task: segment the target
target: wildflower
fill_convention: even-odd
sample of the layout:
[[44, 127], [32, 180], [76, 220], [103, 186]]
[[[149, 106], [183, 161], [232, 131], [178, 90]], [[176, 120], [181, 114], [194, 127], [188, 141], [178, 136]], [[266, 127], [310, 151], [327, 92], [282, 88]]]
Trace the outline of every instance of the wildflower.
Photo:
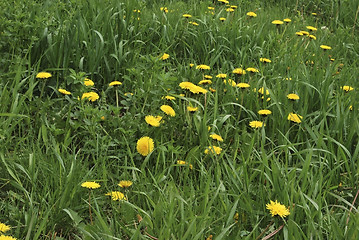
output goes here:
[[182, 16], [185, 18], [191, 18], [193, 16], [189, 14], [183, 14]]
[[117, 191], [114, 191], [110, 192], [104, 195], [108, 196], [112, 196], [111, 197], [113, 201], [122, 200], [127, 200], [125, 196], [122, 192]]
[[246, 15], [250, 17], [257, 17], [257, 14], [253, 12], [247, 12], [247, 14]]
[[[259, 90], [258, 88], [258, 93], [259, 93], [263, 95], [264, 95], [264, 89], [262, 86]], [[265, 91], [265, 95], [269, 95], [269, 91], [267, 88]], [[256, 91], [256, 89], [253, 90]]]
[[146, 156], [153, 151], [154, 147], [154, 140], [147, 136], [145, 136], [141, 138], [137, 141], [137, 150], [141, 155]]
[[59, 88], [61, 89], [58, 89], [59, 92], [65, 95], [71, 95], [71, 92], [68, 91], [64, 89]]
[[197, 69], [206, 70], [210, 70], [210, 66], [206, 65], [201, 64], [203, 65], [199, 65], [195, 68]]
[[228, 4], [230, 2], [227, 0], [218, 0], [218, 2], [220, 2], [224, 4]]
[[291, 22], [291, 19], [287, 18], [286, 17], [283, 21], [287, 23]]
[[229, 79], [228, 78], [228, 82], [227, 80], [222, 81], [226, 84], [228, 84], [232, 86], [232, 87], [236, 87], [237, 85], [233, 80]]
[[308, 35], [310, 35], [309, 32], [305, 31], [299, 31], [304, 35], [310, 36]]
[[168, 95], [164, 97], [166, 100], [175, 100], [175, 97], [171, 96], [168, 96]]
[[196, 22], [194, 22], [190, 21], [189, 24], [191, 24], [195, 26], [196, 26], [200, 25]]
[[177, 160], [176, 164], [177, 163], [179, 165], [188, 165], [191, 170], [193, 169], [193, 165], [191, 164], [186, 164], [188, 163], [182, 160]]
[[133, 93], [129, 92], [124, 93], [124, 96], [129, 97], [129, 96], [133, 96]]
[[99, 184], [95, 182], [85, 182], [81, 184], [82, 187], [90, 189], [95, 189], [100, 188], [100, 184]]
[[194, 84], [190, 82], [182, 82], [178, 85], [183, 89], [186, 89], [192, 92], [193, 93], [198, 94], [196, 93], [200, 93], [204, 94], [207, 93], [207, 90]]
[[317, 13], [313, 13], [315, 12], [311, 13], [313, 16], [317, 16]]
[[301, 119], [303, 118], [301, 115], [293, 113], [289, 113], [288, 117], [288, 121], [289, 120], [296, 123], [301, 123]]
[[198, 111], [198, 107], [195, 107], [187, 106], [187, 110], [190, 112], [194, 112]]
[[311, 39], [316, 40], [316, 36], [312, 35], [307, 36]]
[[353, 106], [351, 104], [349, 107], [350, 112], [351, 111], [353, 110]]
[[288, 93], [287, 98], [290, 100], [299, 100], [300, 99], [298, 95], [293, 93], [289, 94]]
[[227, 74], [219, 74], [215, 76], [218, 78], [226, 78], [227, 76]]
[[265, 126], [263, 122], [261, 121], [252, 121], [248, 124], [253, 128], [260, 128], [264, 126]]
[[165, 60], [169, 58], [171, 56], [169, 54], [165, 53], [160, 57], [161, 60]]
[[342, 86], [341, 89], [342, 89], [346, 92], [348, 92], [354, 90], [354, 88], [350, 86]]
[[212, 81], [210, 80], [203, 79], [205, 80], [201, 80], [198, 84], [203, 85], [208, 84], [212, 84]]
[[320, 45], [320, 49], [321, 48], [324, 50], [328, 50], [333, 49], [329, 46], [325, 45]]
[[292, 78], [285, 78], [285, 80], [289, 80], [288, 81], [292, 80]]
[[246, 73], [246, 71], [241, 68], [237, 68], [233, 70], [232, 73], [240, 75], [245, 75]]
[[234, 12], [234, 9], [232, 8], [227, 8], [226, 11], [229, 12]]
[[220, 17], [219, 20], [223, 22], [227, 19], [223, 17]]
[[168, 13], [168, 11], [167, 7], [161, 7], [160, 10], [166, 13]]
[[249, 84], [245, 83], [238, 83], [237, 86], [238, 87], [242, 89], [248, 88], [251, 86]]
[[111, 81], [113, 82], [109, 83], [109, 86], [113, 86], [122, 85], [122, 82], [118, 81]]
[[281, 217], [285, 217], [289, 215], [290, 215], [289, 209], [285, 207], [285, 206], [276, 201], [275, 202], [271, 201], [269, 202], [271, 203], [266, 204], [266, 209], [268, 209], [273, 217], [273, 216], [277, 215]]
[[11, 227], [5, 224], [0, 222], [0, 232], [4, 233], [10, 230], [11, 228]]
[[216, 92], [216, 90], [210, 87], [209, 89], [212, 93]]
[[280, 20], [275, 20], [271, 22], [273, 23], [271, 24], [274, 24], [278, 26], [278, 25], [282, 25], [284, 22]]
[[208, 7], [208, 10], [215, 10], [215, 8], [213, 7]]
[[246, 71], [254, 73], [258, 73], [260, 71], [258, 69], [254, 68], [250, 68], [252, 67], [248, 68], [247, 67]]
[[299, 32], [294, 33], [298, 36], [303, 36], [303, 34], [301, 31]]
[[215, 140], [222, 142], [223, 142], [223, 138], [219, 135], [215, 134], [211, 134], [210, 137]]
[[192, 63], [189, 64], [190, 68], [191, 68], [195, 65]]
[[87, 78], [85, 78], [84, 81], [84, 85], [87, 86], [94, 86], [94, 82], [91, 80]]
[[209, 75], [204, 75], [204, 78], [208, 79], [212, 79], [213, 77]]
[[157, 117], [151, 116], [153, 115], [149, 115], [145, 117], [145, 119], [146, 123], [147, 123], [152, 126], [157, 127], [160, 125], [160, 120], [161, 122], [162, 118], [161, 119]]
[[99, 100], [99, 95], [95, 92], [86, 92], [88, 93], [83, 93], [82, 97], [80, 98], [83, 99], [88, 99], [88, 100], [93, 102], [97, 100], [98, 98]]
[[218, 155], [222, 152], [222, 148], [215, 146], [209, 146], [207, 149], [206, 148], [204, 153], [206, 154], [210, 154], [210, 153]]
[[103, 121], [107, 118], [105, 116], [101, 116], [100, 120], [101, 119]]
[[237, 9], [239, 7], [235, 5], [231, 5], [230, 8], [235, 9]]
[[133, 183], [132, 181], [128, 180], [121, 180], [118, 185], [119, 186], [122, 188], [126, 188], [130, 187]]
[[266, 116], [271, 114], [272, 112], [270, 110], [264, 109], [263, 110], [259, 110], [258, 113], [259, 115], [263, 115]]
[[52, 77], [52, 74], [47, 72], [39, 72], [36, 76], [36, 78], [45, 79]]
[[0, 240], [18, 240], [15, 238], [10, 236], [2, 235], [0, 236]]
[[266, 58], [260, 58], [260, 62], [267, 63], [271, 63], [271, 60]]
[[162, 105], [160, 108], [163, 112], [170, 116], [174, 117], [175, 116], [175, 112], [173, 108], [171, 106], [167, 105]]
[[307, 29], [311, 31], [317, 31], [317, 28], [310, 26], [306, 26]]

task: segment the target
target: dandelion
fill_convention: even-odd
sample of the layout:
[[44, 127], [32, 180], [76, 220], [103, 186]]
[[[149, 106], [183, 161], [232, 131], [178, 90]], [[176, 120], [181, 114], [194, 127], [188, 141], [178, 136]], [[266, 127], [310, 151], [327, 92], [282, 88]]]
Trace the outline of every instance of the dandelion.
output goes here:
[[200, 25], [196, 22], [194, 22], [190, 21], [189, 24], [191, 24], [195, 26], [196, 26]]
[[227, 74], [219, 74], [215, 76], [218, 78], [226, 78], [227, 76]]
[[0, 232], [4, 233], [10, 230], [11, 228], [11, 227], [5, 224], [0, 222]]
[[128, 180], [121, 180], [118, 185], [119, 186], [122, 188], [126, 188], [130, 187], [133, 183], [132, 181]]
[[307, 31], [299, 31], [303, 34], [301, 35], [305, 35], [309, 36], [311, 34]]
[[209, 89], [212, 93], [216, 92], [216, 90], [210, 87]]
[[174, 110], [171, 106], [167, 105], [162, 105], [160, 108], [163, 112], [170, 116], [174, 117], [176, 115]]
[[188, 163], [182, 160], [177, 160], [176, 164], [177, 163], [179, 165], [188, 165], [191, 170], [193, 169], [193, 165], [191, 164], [186, 164]]
[[161, 122], [162, 118], [161, 119], [157, 117], [151, 116], [153, 115], [149, 115], [145, 117], [145, 119], [146, 123], [147, 123], [152, 126], [157, 127], [160, 125], [160, 120]]
[[238, 83], [237, 86], [238, 87], [242, 89], [248, 88], [251, 86], [249, 84], [245, 83]]
[[99, 184], [95, 182], [85, 182], [81, 184], [81, 188], [82, 187], [90, 189], [95, 189], [100, 188], [100, 184]]
[[103, 121], [107, 118], [105, 116], [101, 116], [100, 120], [101, 119]]
[[298, 95], [293, 93], [289, 94], [288, 93], [287, 98], [290, 100], [299, 100], [300, 99]]
[[263, 122], [261, 121], [252, 121], [248, 124], [253, 128], [260, 128], [264, 126], [265, 126]]
[[264, 109], [263, 110], [259, 110], [258, 113], [260, 115], [267, 116], [271, 114], [272, 112], [270, 110]]
[[215, 140], [222, 142], [223, 142], [223, 138], [219, 135], [215, 134], [211, 134], [210, 137]]
[[111, 197], [113, 201], [127, 200], [125, 196], [122, 192], [117, 191], [114, 191], [110, 192], [104, 195], [108, 196], [112, 196]]
[[229, 12], [234, 12], [234, 9], [232, 8], [227, 8], [226, 11]]
[[113, 82], [109, 83], [109, 86], [115, 86], [122, 85], [122, 82], [118, 81], [111, 81]]
[[311, 39], [316, 40], [316, 36], [312, 35], [307, 36]]
[[340, 88], [346, 92], [348, 92], [354, 90], [354, 88], [350, 86], [343, 86]]
[[168, 8], [166, 7], [161, 7], [160, 10], [166, 13], [168, 13]]
[[183, 14], [182, 16], [185, 18], [191, 18], [193, 16], [189, 14]]
[[267, 208], [270, 212], [272, 216], [272, 217], [277, 215], [283, 218], [291, 214], [288, 208], [276, 201], [275, 202], [271, 201], [269, 202], [271, 203], [266, 204], [266, 210]]
[[290, 81], [293, 79], [291, 78], [285, 78], [285, 80]]
[[169, 58], [171, 56], [169, 54], [165, 53], [160, 57], [161, 60], [165, 60]]
[[227, 80], [222, 81], [226, 84], [228, 84], [232, 86], [232, 87], [236, 87], [237, 85], [233, 80], [229, 79], [228, 78], [228, 82]]
[[47, 72], [39, 72], [36, 76], [36, 78], [45, 79], [52, 77], [52, 74]]
[[311, 31], [317, 31], [317, 28], [310, 26], [306, 26], [307, 29]]
[[124, 96], [129, 97], [129, 96], [133, 96], [133, 93], [129, 92], [124, 93]]
[[212, 81], [210, 80], [203, 79], [205, 80], [201, 80], [198, 84], [202, 85], [211, 84], [212, 84]]
[[137, 141], [137, 148], [136, 146], [138, 153], [139, 153], [144, 156], [146, 156], [152, 152], [154, 148], [154, 143], [153, 139], [147, 136], [145, 136], [141, 138]]
[[186, 89], [192, 92], [193, 93], [197, 94], [200, 93], [204, 94], [207, 93], [207, 90], [194, 84], [190, 82], [182, 82], [178, 85], [183, 89]]
[[317, 13], [313, 13], [315, 12], [311, 13], [313, 16], [317, 16]]
[[220, 2], [224, 4], [228, 4], [230, 2], [227, 0], [218, 0], [218, 2]]
[[260, 71], [258, 69], [250, 67], [251, 68], [247, 68], [246, 71], [254, 73], [258, 73]]
[[172, 96], [167, 95], [167, 96], [164, 97], [164, 99], [169, 100], [175, 100], [176, 98]]
[[206, 149], [205, 149], [204, 153], [207, 154], [214, 154], [218, 155], [222, 152], [222, 148], [215, 146], [210, 146]]
[[204, 75], [204, 78], [208, 79], [212, 79], [213, 77], [209, 75]]
[[210, 70], [210, 66], [202, 64], [203, 65], [200, 65], [196, 66], [196, 69], [206, 70]]
[[329, 46], [325, 45], [320, 45], [320, 49], [321, 48], [324, 50], [328, 50], [333, 49]]
[[215, 10], [215, 8], [213, 7], [208, 7], [208, 10]]
[[198, 107], [195, 107], [187, 106], [187, 110], [190, 112], [194, 112], [198, 111]]
[[287, 18], [286, 17], [283, 21], [287, 23], [291, 22], [291, 19]]
[[260, 58], [260, 62], [267, 63], [271, 63], [271, 60], [266, 58]]
[[59, 92], [65, 95], [71, 95], [71, 92], [68, 91], [64, 89], [59, 88], [61, 89], [58, 89]]
[[245, 75], [246, 73], [246, 71], [241, 68], [237, 68], [233, 70], [232, 73], [240, 75]]
[[11, 236], [1, 235], [0, 238], [0, 240], [17, 240], [17, 239]]
[[274, 24], [278, 26], [278, 25], [282, 25], [284, 22], [280, 20], [275, 20], [271, 22], [273, 23], [271, 24]]
[[94, 86], [94, 82], [91, 80], [87, 78], [85, 78], [84, 81], [84, 85], [87, 86]]
[[189, 64], [190, 68], [191, 68], [195, 65], [192, 63]]
[[303, 36], [303, 34], [301, 31], [299, 32], [294, 33], [298, 36]]
[[219, 20], [223, 22], [227, 19], [223, 17], [220, 17]]
[[88, 101], [92, 101], [93, 102], [99, 99], [99, 95], [95, 92], [86, 92], [88, 93], [83, 93], [83, 94], [81, 98], [82, 99], [88, 99]]
[[288, 117], [288, 121], [289, 120], [296, 123], [301, 123], [301, 119], [303, 118], [301, 115], [293, 113], [289, 113]]
[[237, 9], [239, 7], [235, 5], [231, 5], [230, 8], [235, 9]]
[[253, 12], [247, 12], [246, 15], [250, 17], [257, 17], [257, 14]]
[[[259, 90], [258, 88], [258, 93], [262, 94], [263, 96], [264, 94], [264, 89], [265, 91], [265, 95], [269, 95], [270, 94], [268, 89], [265, 90], [262, 86]], [[256, 89], [253, 90], [256, 91]]]

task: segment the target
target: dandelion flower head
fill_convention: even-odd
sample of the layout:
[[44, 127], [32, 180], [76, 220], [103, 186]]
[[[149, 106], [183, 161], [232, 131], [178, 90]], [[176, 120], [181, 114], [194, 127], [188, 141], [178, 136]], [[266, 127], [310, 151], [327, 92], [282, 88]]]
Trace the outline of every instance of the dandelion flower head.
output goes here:
[[223, 142], [223, 138], [219, 135], [215, 134], [211, 134], [210, 137], [215, 140], [222, 142]]
[[211, 154], [209, 153], [218, 155], [222, 152], [222, 148], [215, 146], [209, 146], [207, 149], [206, 148], [204, 153], [207, 154]]
[[36, 78], [45, 79], [52, 77], [52, 74], [47, 72], [39, 72], [36, 76]]
[[288, 117], [288, 121], [289, 120], [296, 123], [301, 123], [301, 119], [303, 118], [301, 115], [293, 113], [289, 113]]
[[260, 128], [264, 126], [265, 126], [263, 122], [261, 121], [252, 121], [248, 124], [253, 128]]
[[196, 69], [205, 70], [210, 70], [210, 66], [202, 64], [197, 66], [196, 65]]
[[346, 92], [348, 92], [354, 90], [354, 88], [350, 86], [342, 86], [341, 89], [342, 89]]
[[273, 23], [272, 24], [278, 25], [282, 25], [284, 22], [280, 20], [275, 20], [271, 22]]
[[104, 195], [111, 196], [112, 200], [115, 201], [123, 200], [127, 200], [125, 196], [122, 192], [117, 191], [114, 191], [110, 192]]
[[248, 88], [251, 86], [247, 83], [238, 83], [237, 86], [238, 87], [242, 89]]
[[61, 89], [58, 89], [59, 92], [65, 95], [71, 95], [71, 92], [68, 91], [64, 89], [59, 88]]
[[80, 98], [83, 99], [88, 99], [88, 100], [93, 102], [97, 100], [98, 98], [99, 100], [99, 95], [95, 92], [86, 92], [88, 93], [83, 93], [82, 97]]
[[257, 17], [257, 14], [253, 12], [247, 12], [246, 15], [250, 17]]
[[100, 184], [99, 184], [95, 182], [85, 182], [81, 184], [82, 187], [90, 189], [95, 189], [100, 188]]
[[320, 49], [321, 48], [324, 50], [328, 50], [333, 49], [329, 46], [325, 45], [320, 45]]
[[187, 106], [187, 110], [190, 112], [194, 112], [198, 111], [198, 107], [195, 107]]
[[247, 68], [246, 71], [254, 73], [258, 73], [260, 71], [258, 69], [250, 67], [251, 68]]
[[121, 180], [118, 185], [119, 186], [122, 188], [126, 188], [130, 187], [133, 183], [132, 181], [128, 180]]
[[11, 227], [5, 224], [0, 222], [0, 232], [3, 232], [4, 233], [10, 230], [11, 228]]
[[158, 117], [157, 115], [157, 117], [150, 115], [146, 116], [145, 119], [146, 123], [147, 123], [152, 126], [155, 127], [156, 127], [160, 126], [160, 122], [162, 119], [162, 117]]
[[298, 95], [293, 93], [289, 94], [288, 93], [287, 98], [290, 100], [299, 100], [300, 99]]
[[91, 80], [87, 78], [85, 78], [84, 81], [84, 85], [87, 86], [94, 86], [94, 82]]
[[109, 83], [109, 86], [115, 86], [122, 85], [122, 82], [118, 81], [111, 81], [113, 82]]
[[263, 110], [259, 110], [258, 113], [259, 115], [263, 115], [266, 116], [271, 114], [272, 112], [271, 111], [266, 109], [261, 109]]
[[185, 18], [191, 18], [193, 16], [189, 14], [183, 14], [182, 16]]
[[176, 114], [174, 110], [171, 106], [167, 105], [162, 105], [160, 108], [164, 113], [172, 117], [174, 117]]
[[137, 141], [137, 150], [141, 155], [146, 156], [153, 151], [154, 147], [154, 143], [153, 139], [147, 136], [145, 136], [141, 138]]
[[271, 201], [269, 202], [271, 203], [266, 204], [266, 207], [270, 212], [272, 216], [276, 216], [277, 215], [281, 217], [285, 217], [291, 214], [288, 208], [276, 201], [275, 202]]
[[267, 63], [271, 63], [271, 60], [266, 58], [260, 58], [260, 62]]
[[233, 70], [232, 73], [240, 75], [245, 75], [246, 73], [246, 71], [241, 68], [237, 68]]
[[165, 53], [160, 57], [161, 60], [165, 60], [169, 58], [171, 56], [169, 54]]
[[11, 236], [1, 235], [0, 238], [0, 240], [17, 240], [17, 239]]

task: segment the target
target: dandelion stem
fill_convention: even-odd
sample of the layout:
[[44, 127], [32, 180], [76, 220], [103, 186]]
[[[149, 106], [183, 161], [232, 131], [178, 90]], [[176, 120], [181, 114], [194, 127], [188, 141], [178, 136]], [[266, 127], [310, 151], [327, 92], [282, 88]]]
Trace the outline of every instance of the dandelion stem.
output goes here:
[[92, 215], [91, 208], [91, 189], [89, 192], [89, 212], [91, 225], [93, 225]]
[[119, 101], [118, 96], [118, 91], [116, 87], [115, 91], [116, 95], [116, 105], [118, 109], [119, 105], [118, 99]]

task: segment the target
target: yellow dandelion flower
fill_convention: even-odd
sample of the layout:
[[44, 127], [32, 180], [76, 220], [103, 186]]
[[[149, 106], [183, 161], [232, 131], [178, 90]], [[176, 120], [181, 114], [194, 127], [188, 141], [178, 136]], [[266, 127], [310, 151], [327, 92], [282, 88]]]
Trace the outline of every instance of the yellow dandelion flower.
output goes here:
[[260, 58], [260, 62], [267, 63], [271, 63], [271, 60], [266, 58]]
[[271, 201], [269, 202], [271, 203], [266, 204], [266, 210], [267, 208], [270, 212], [272, 216], [272, 217], [277, 215], [283, 218], [291, 214], [288, 208], [276, 201], [275, 202]]
[[130, 187], [133, 183], [132, 181], [128, 180], [121, 180], [118, 185], [119, 186], [122, 188], [126, 188]]
[[230, 8], [237, 9], [238, 7], [239, 6], [233, 5], [231, 5]]
[[206, 149], [205, 149], [204, 153], [207, 154], [214, 154], [218, 155], [222, 152], [222, 148], [215, 146], [210, 146]]
[[299, 100], [300, 99], [298, 95], [293, 93], [289, 94], [288, 93], [287, 98], [290, 100]]
[[329, 46], [325, 45], [320, 45], [320, 49], [321, 48], [324, 50], [328, 50], [333, 49]]
[[124, 96], [129, 97], [129, 96], [133, 96], [133, 93], [129, 92], [124, 93]]
[[195, 65], [192, 63], [189, 64], [190, 68], [191, 68]]
[[208, 79], [212, 79], [213, 77], [209, 75], [204, 75], [204, 78]]
[[202, 64], [197, 66], [196, 65], [196, 69], [206, 70], [210, 70], [210, 66]]
[[299, 31], [303, 34], [301, 35], [305, 35], [309, 36], [311, 34], [307, 31]]
[[260, 71], [258, 69], [250, 67], [251, 68], [247, 68], [246, 71], [248, 72], [257, 73]]
[[250, 17], [257, 17], [257, 14], [253, 12], [247, 12], [246, 15]]
[[251, 86], [247, 83], [238, 83], [237, 86], [238, 87], [242, 89], [248, 88]]
[[146, 156], [152, 152], [154, 148], [154, 143], [153, 139], [147, 136], [145, 136], [141, 138], [137, 141], [137, 148], [136, 146], [138, 153], [139, 153], [144, 156]]
[[110, 192], [104, 195], [109, 196], [111, 196], [111, 199], [114, 201], [127, 200], [125, 196], [122, 192], [117, 191], [114, 191]]
[[17, 240], [17, 239], [11, 236], [3, 235], [1, 235], [0, 238], [0, 240]]
[[192, 164], [188, 164], [188, 163], [182, 160], [177, 160], [176, 164], [177, 163], [179, 165], [188, 165], [191, 170], [193, 169], [193, 165]]
[[216, 92], [216, 90], [210, 87], [209, 89], [212, 93]]
[[261, 109], [263, 110], [259, 110], [258, 113], [259, 115], [263, 115], [266, 116], [271, 114], [272, 112], [271, 111], [266, 109]]
[[88, 101], [92, 101], [93, 102], [99, 99], [99, 95], [95, 92], [86, 92], [88, 93], [83, 93], [83, 94], [81, 98], [82, 99], [88, 99]]
[[215, 10], [215, 8], [213, 7], [208, 7], [208, 10]]
[[47, 72], [39, 72], [36, 76], [36, 78], [45, 79], [52, 77], [52, 74]]
[[160, 108], [163, 112], [170, 116], [174, 117], [176, 115], [174, 110], [171, 106], [167, 105], [162, 105]]
[[190, 21], [189, 24], [191, 24], [195, 26], [196, 26], [200, 25], [196, 22]]
[[211, 134], [210, 137], [215, 140], [222, 142], [223, 142], [223, 138], [219, 135], [215, 134]]
[[146, 123], [147, 123], [152, 126], [156, 127], [160, 126], [160, 122], [161, 118], [160, 121], [157, 117], [150, 115], [146, 116], [145, 119]]
[[111, 81], [113, 82], [109, 83], [109, 86], [115, 86], [122, 85], [122, 82], [118, 81]]
[[190, 112], [194, 112], [198, 111], [198, 107], [195, 107], [187, 106], [187, 110]]
[[68, 91], [64, 89], [59, 88], [61, 89], [58, 89], [59, 92], [65, 95], [71, 95], [71, 92]]
[[350, 86], [343, 86], [340, 88], [346, 92], [348, 92], [354, 90], [354, 88]]
[[287, 23], [291, 22], [291, 19], [287, 18], [286, 17], [283, 21]]
[[87, 78], [85, 78], [84, 81], [84, 85], [87, 86], [94, 86], [94, 82], [91, 80]]
[[307, 36], [311, 39], [316, 40], [317, 39], [316, 36], [312, 35]]
[[275, 20], [271, 22], [273, 23], [272, 24], [278, 25], [282, 25], [284, 22], [280, 20]]
[[215, 76], [218, 78], [226, 78], [227, 76], [227, 74], [219, 74]]
[[234, 9], [232, 8], [227, 8], [226, 11], [229, 12], [234, 12]]
[[210, 80], [203, 79], [205, 80], [201, 80], [198, 84], [202, 85], [211, 84], [212, 84], [212, 81]]
[[161, 60], [165, 60], [169, 58], [171, 56], [169, 54], [165, 53], [160, 57]]
[[313, 13], [315, 12], [311, 13], [313, 16], [317, 16], [317, 13]]
[[296, 123], [300, 123], [302, 122], [301, 120], [303, 117], [301, 115], [293, 113], [289, 113], [288, 117], [288, 121], [289, 120]]
[[176, 98], [172, 96], [166, 95], [168, 96], [163, 97], [164, 99], [169, 100], [175, 100]]
[[253, 128], [260, 128], [266, 125], [261, 121], [252, 121], [248, 124]]
[[317, 31], [317, 28], [310, 26], [306, 26], [307, 29], [311, 31]]
[[223, 17], [220, 17], [219, 20], [223, 22], [227, 19]]
[[168, 13], [168, 8], [166, 7], [161, 7], [160, 10], [166, 13]]
[[[263, 95], [264, 95], [264, 89], [262, 86], [259, 90], [258, 88], [258, 93], [259, 93]], [[268, 89], [265, 90], [265, 95], [269, 95], [270, 94]], [[256, 91], [256, 89], [253, 90]]]
[[303, 36], [303, 34], [301, 31], [299, 32], [294, 33], [298, 36]]
[[100, 184], [99, 184], [95, 182], [85, 182], [81, 184], [82, 187], [90, 189], [95, 189], [100, 188]]
[[0, 232], [4, 233], [10, 230], [11, 228], [11, 227], [5, 224], [0, 222]]
[[245, 75], [246, 73], [246, 71], [241, 68], [237, 68], [233, 70], [232, 73], [240, 75]]
[[182, 16], [185, 18], [191, 18], [193, 16], [189, 14], [183, 14]]

